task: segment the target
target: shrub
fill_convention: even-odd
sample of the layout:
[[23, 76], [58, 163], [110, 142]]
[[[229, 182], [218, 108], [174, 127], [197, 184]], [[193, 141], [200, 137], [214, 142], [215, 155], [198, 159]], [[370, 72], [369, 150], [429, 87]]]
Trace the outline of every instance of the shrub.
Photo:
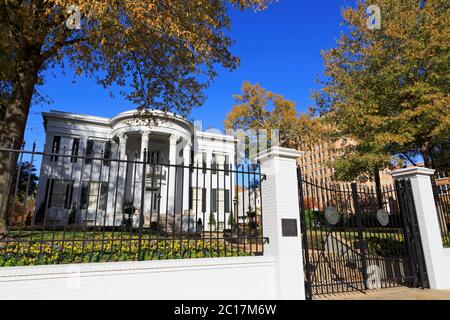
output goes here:
[[216, 221], [214, 213], [210, 213], [209, 218], [209, 222], [210, 228], [211, 230], [211, 226], [215, 226], [217, 222]]
[[366, 239], [368, 246], [368, 252], [371, 254], [383, 257], [391, 257], [406, 256], [406, 251], [405, 242], [399, 240], [388, 238], [383, 238], [371, 237]]

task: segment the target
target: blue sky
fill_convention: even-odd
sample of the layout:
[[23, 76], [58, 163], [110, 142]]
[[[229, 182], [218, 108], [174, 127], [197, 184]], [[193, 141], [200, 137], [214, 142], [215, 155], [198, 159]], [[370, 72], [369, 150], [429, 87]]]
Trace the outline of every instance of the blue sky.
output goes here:
[[[320, 50], [334, 47], [341, 30], [341, 9], [351, 4], [352, 0], [280, 0], [271, 5], [268, 10], [257, 14], [252, 11], [241, 12], [234, 9], [231, 13], [233, 23], [231, 37], [236, 41], [231, 51], [241, 58], [241, 67], [232, 72], [221, 69], [213, 84], [206, 92], [208, 98], [206, 103], [191, 114], [191, 119], [203, 121], [204, 127], [223, 129], [223, 121], [233, 104], [233, 94], [239, 93], [242, 82], [246, 80], [257, 82], [269, 90], [282, 94], [287, 98], [296, 102], [298, 111], [306, 111], [313, 103], [310, 97], [315, 85], [315, 79], [322, 73], [323, 67]], [[127, 110], [134, 109], [133, 105], [118, 95], [113, 98], [91, 79], [79, 78], [73, 84], [74, 74], [68, 70], [64, 76], [59, 70], [53, 70], [45, 75], [46, 83], [38, 89], [52, 100], [51, 105], [34, 105], [31, 110], [26, 132], [27, 143], [37, 142], [38, 149], [42, 148], [44, 133], [41, 112], [51, 109], [110, 117]]]

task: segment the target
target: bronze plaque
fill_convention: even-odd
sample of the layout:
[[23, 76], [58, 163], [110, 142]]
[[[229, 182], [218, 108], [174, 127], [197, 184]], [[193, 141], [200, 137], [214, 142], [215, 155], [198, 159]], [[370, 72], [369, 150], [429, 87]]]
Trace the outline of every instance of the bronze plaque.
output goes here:
[[285, 237], [296, 237], [298, 236], [297, 223], [297, 219], [283, 219], [281, 220], [282, 224], [282, 236]]

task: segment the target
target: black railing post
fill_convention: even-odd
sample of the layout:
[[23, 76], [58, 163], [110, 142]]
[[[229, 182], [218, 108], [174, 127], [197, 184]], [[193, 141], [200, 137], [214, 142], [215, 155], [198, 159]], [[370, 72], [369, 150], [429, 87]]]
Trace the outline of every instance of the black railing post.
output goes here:
[[306, 295], [308, 300], [312, 300], [313, 296], [311, 278], [311, 267], [309, 254], [309, 250], [307, 240], [307, 233], [306, 214], [304, 204], [303, 183], [301, 169], [298, 165], [297, 170], [298, 194], [300, 213], [300, 222], [302, 239], [303, 249], [302, 247], [304, 259], [304, 268], [306, 279], [305, 285]]
[[363, 231], [363, 227], [361, 217], [361, 213], [358, 196], [358, 189], [356, 183], [352, 183], [351, 185], [353, 202], [354, 204], [357, 226], [359, 242], [359, 248], [361, 257], [362, 269], [362, 273], [364, 282], [364, 286], [365, 290], [368, 290], [368, 285], [367, 280], [368, 282], [367, 268], [365, 244]]
[[140, 207], [139, 224], [139, 231], [138, 250], [138, 261], [142, 260], [142, 232], [144, 221], [145, 194], [146, 180], [146, 176], [145, 178], [146, 172], [147, 150], [148, 149], [144, 149], [143, 152], [143, 159], [142, 163], [143, 167], [142, 169], [141, 186], [141, 203]]

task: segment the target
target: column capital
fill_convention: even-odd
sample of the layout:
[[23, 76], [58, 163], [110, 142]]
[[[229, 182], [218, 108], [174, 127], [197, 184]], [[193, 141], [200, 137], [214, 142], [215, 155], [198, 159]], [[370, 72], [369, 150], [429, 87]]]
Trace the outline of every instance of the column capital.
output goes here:
[[191, 148], [192, 146], [192, 142], [188, 142], [184, 147], [185, 148]]
[[169, 143], [172, 145], [176, 145], [179, 138], [179, 136], [175, 134], [172, 134], [169, 139]]

